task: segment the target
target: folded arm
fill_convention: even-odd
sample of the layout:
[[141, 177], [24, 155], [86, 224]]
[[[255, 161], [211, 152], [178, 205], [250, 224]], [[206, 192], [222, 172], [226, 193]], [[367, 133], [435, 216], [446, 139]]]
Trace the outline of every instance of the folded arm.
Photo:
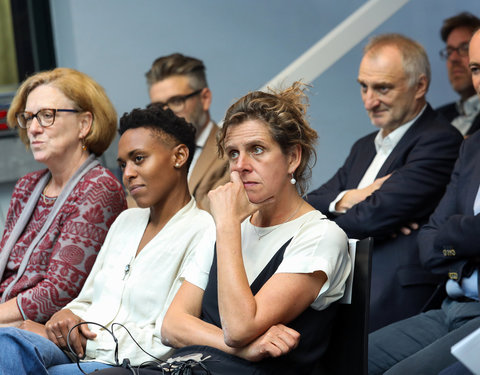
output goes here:
[[[337, 224], [352, 238], [363, 238], [369, 236], [379, 237], [391, 235], [398, 232], [401, 228], [411, 222], [421, 222], [432, 212], [443, 193], [444, 189], [450, 178], [450, 174], [457, 156], [460, 138], [454, 136], [449, 132], [433, 132], [429, 134], [422, 134], [404, 155], [399, 155], [398, 159], [392, 164], [391, 175], [380, 187], [362, 201], [352, 206], [346, 213], [334, 218]], [[350, 159], [336, 176], [335, 182], [329, 181], [325, 186], [318, 189], [312, 201], [319, 200], [322, 196], [331, 199], [325, 191], [335, 188], [339, 191], [332, 191], [334, 198], [342, 191], [353, 187], [347, 185], [343, 185], [348, 178], [346, 174], [349, 168], [355, 168], [354, 159], [360, 155], [357, 149]], [[400, 165], [395, 168], [395, 163]], [[315, 203], [314, 207], [319, 208]]]
[[480, 232], [480, 214], [475, 215], [473, 211], [473, 202], [465, 202], [466, 197], [470, 194], [468, 189], [473, 188], [475, 193], [479, 190], [475, 182], [473, 169], [478, 161], [477, 152], [468, 152], [478, 145], [465, 143], [462, 147], [458, 161], [452, 174], [452, 178], [446, 192], [429, 221], [420, 231], [418, 239], [421, 260], [424, 265], [433, 271], [444, 272], [449, 265], [457, 262], [472, 261], [480, 261], [480, 244], [477, 239]]
[[185, 281], [177, 293], [164, 318], [161, 332], [163, 344], [177, 348], [192, 345], [205, 345], [217, 348], [227, 353], [252, 361], [258, 361], [267, 357], [277, 357], [286, 354], [297, 346], [301, 336], [294, 330], [281, 324], [274, 325], [250, 343], [242, 347], [236, 348], [229, 346], [225, 343], [224, 336], [222, 329], [200, 319], [201, 307], [204, 291], [200, 288], [190, 283]]

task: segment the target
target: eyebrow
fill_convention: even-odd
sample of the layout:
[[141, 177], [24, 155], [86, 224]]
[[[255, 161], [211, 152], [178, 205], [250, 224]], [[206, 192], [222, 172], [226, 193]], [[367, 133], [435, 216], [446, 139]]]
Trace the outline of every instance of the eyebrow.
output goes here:
[[[264, 141], [256, 139], [257, 140], [253, 140], [246, 143], [243, 143], [242, 146], [248, 149], [249, 148], [253, 146], [257, 146], [257, 145], [266, 147], [266, 143]], [[225, 149], [226, 151], [232, 149], [239, 148], [227, 144], [226, 146], [225, 144]]]
[[[130, 158], [131, 158], [132, 155], [141, 150], [139, 149], [135, 149], [131, 151], [127, 154], [129, 159]], [[117, 160], [117, 162], [125, 161], [122, 158], [118, 157]]]
[[480, 66], [480, 62], [473, 62], [469, 63], [469, 68], [476, 67]]

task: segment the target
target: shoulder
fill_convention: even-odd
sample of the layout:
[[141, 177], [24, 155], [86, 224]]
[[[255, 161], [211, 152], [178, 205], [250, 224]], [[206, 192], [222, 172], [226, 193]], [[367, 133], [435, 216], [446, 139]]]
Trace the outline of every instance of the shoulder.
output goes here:
[[458, 113], [455, 102], [452, 102], [436, 108], [436, 111], [442, 114], [449, 121], [453, 120], [457, 115], [458, 117]]
[[88, 199], [100, 202], [104, 206], [110, 205], [122, 207], [122, 211], [126, 206], [125, 195], [121, 184], [115, 176], [107, 169], [101, 165], [97, 165], [87, 172], [79, 181], [70, 195], [69, 199], [82, 200]]
[[344, 231], [334, 222], [326, 218], [326, 216], [317, 210], [306, 213], [308, 216], [303, 224], [295, 235], [293, 242], [300, 242], [311, 243], [312, 247], [323, 247], [323, 245], [328, 244], [333, 248], [341, 250], [346, 248], [348, 239]]
[[192, 201], [186, 208], [184, 215], [184, 220], [192, 224], [193, 228], [200, 232], [207, 230], [210, 231], [215, 231], [215, 224], [212, 216], [208, 212], [204, 210], [199, 208], [192, 197]]
[[415, 143], [419, 142], [424, 147], [429, 145], [433, 147], [444, 147], [449, 145], [458, 150], [463, 140], [463, 137], [459, 131], [453, 126], [449, 122], [445, 117], [433, 109], [429, 106], [416, 122], [411, 127], [404, 136], [406, 141]]
[[475, 154], [479, 154], [480, 152], [480, 132], [475, 132], [470, 136], [466, 139], [464, 141], [462, 145], [463, 150], [463, 154], [464, 153], [468, 155]]
[[424, 112], [417, 120], [411, 128], [417, 127], [419, 132], [434, 132], [441, 133], [456, 134], [461, 137], [461, 135], [455, 127], [451, 125], [451, 124], [444, 115], [437, 110], [433, 110], [430, 105], [428, 105]]
[[369, 144], [373, 147], [375, 138], [377, 136], [378, 130], [375, 131], [370, 133], [360, 138], [353, 144], [352, 149], [362, 147]]
[[114, 232], [118, 230], [122, 231], [126, 229], [130, 232], [139, 228], [144, 228], [145, 224], [148, 220], [150, 213], [149, 209], [145, 208], [133, 207], [124, 210], [120, 212], [113, 222], [109, 232]]
[[27, 189], [31, 187], [35, 187], [38, 182], [48, 171], [47, 169], [43, 169], [41, 170], [32, 172], [25, 175], [18, 180], [15, 187]]
[[12, 193], [10, 205], [15, 204], [22, 202], [21, 205], [25, 204], [28, 200], [33, 192], [39, 181], [48, 171], [47, 169], [41, 170], [29, 173], [18, 180], [15, 185]]
[[106, 168], [101, 165], [98, 165], [94, 167], [84, 175], [81, 181], [87, 184], [95, 186], [102, 188], [105, 188], [112, 191], [117, 191], [122, 189], [120, 181]]

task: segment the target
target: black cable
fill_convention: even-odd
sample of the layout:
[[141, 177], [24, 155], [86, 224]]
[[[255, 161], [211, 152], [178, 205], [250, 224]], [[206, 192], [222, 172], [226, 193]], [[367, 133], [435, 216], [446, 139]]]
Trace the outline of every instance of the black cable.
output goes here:
[[202, 362], [191, 359], [184, 361], [177, 361], [167, 362], [149, 353], [145, 350], [142, 347], [135, 339], [127, 328], [123, 324], [115, 322], [111, 324], [111, 330], [99, 323], [83, 321], [73, 326], [69, 331], [67, 335], [67, 345], [69, 350], [75, 357], [77, 366], [83, 374], [88, 375], [80, 366], [80, 361], [81, 359], [78, 355], [72, 348], [70, 344], [70, 335], [73, 330], [83, 324], [89, 324], [96, 325], [102, 328], [106, 331], [110, 333], [115, 343], [114, 358], [116, 367], [120, 367], [128, 369], [132, 372], [133, 375], [138, 375], [134, 368], [132, 367], [128, 358], [123, 359], [121, 366], [118, 359], [119, 349], [119, 344], [114, 332], [114, 326], [117, 325], [125, 329], [125, 330], [136, 345], [146, 354], [154, 359], [154, 361], [148, 361], [143, 363], [136, 368], [139, 369], [143, 365], [150, 363], [155, 364], [156, 367], [161, 369], [163, 375], [165, 370], [167, 370], [169, 374], [173, 375], [192, 374], [192, 367], [200, 366], [204, 370], [207, 375], [211, 374], [207, 367]]
[[82, 373], [86, 375], [89, 375], [85, 372], [84, 372], [80, 365], [80, 361], [81, 359], [78, 355], [72, 348], [70, 344], [70, 337], [71, 333], [73, 330], [81, 325], [86, 324], [91, 324], [96, 325], [102, 328], [111, 334], [112, 337], [115, 343], [115, 348], [114, 357], [116, 365], [117, 366], [119, 366], [118, 355], [118, 341], [113, 333], [109, 329], [104, 326], [100, 324], [95, 322], [90, 322], [84, 321], [74, 325], [69, 331], [67, 335], [67, 345], [69, 350], [75, 357], [77, 366]]
[[96, 325], [102, 328], [106, 331], [110, 333], [115, 343], [114, 356], [115, 366], [127, 368], [131, 370], [133, 375], [137, 375], [136, 373], [130, 364], [130, 360], [126, 357], [123, 361], [121, 366], [120, 364], [118, 355], [119, 353], [119, 347], [118, 340], [114, 333], [114, 326], [116, 325], [120, 326], [125, 329], [128, 334], [135, 344], [146, 354], [154, 359], [153, 363], [157, 365], [161, 364], [165, 362], [144, 350], [141, 345], [137, 342], [130, 332], [123, 324], [114, 322], [111, 326], [111, 330], [104, 326], [98, 323], [94, 322], [86, 321], [78, 323], [71, 328], [70, 329], [67, 335], [67, 344], [69, 351], [75, 356], [77, 366], [83, 374], [88, 375], [88, 374], [84, 372], [80, 365], [80, 361], [81, 359], [78, 355], [72, 348], [70, 344], [70, 335], [73, 330], [81, 325], [85, 324], [89, 324]]
[[112, 328], [112, 335], [113, 333], [115, 324], [125, 329], [128, 334], [133, 341], [143, 352], [157, 361], [161, 363], [162, 363], [166, 362], [149, 353], [141, 347], [141, 346], [135, 339], [130, 332], [123, 324], [114, 322], [111, 326]]

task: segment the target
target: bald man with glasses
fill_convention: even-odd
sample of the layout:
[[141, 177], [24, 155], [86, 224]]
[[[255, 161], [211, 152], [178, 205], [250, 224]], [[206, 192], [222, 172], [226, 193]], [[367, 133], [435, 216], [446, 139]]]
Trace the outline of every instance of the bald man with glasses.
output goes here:
[[146, 74], [151, 102], [160, 103], [169, 108], [178, 116], [184, 118], [196, 128], [196, 140], [197, 148], [190, 169], [188, 180], [190, 192], [194, 197], [199, 208], [209, 211], [209, 201], [207, 195], [209, 191], [229, 181], [229, 169], [226, 160], [219, 158], [217, 154], [216, 139], [216, 134], [219, 128], [211, 119], [209, 111], [212, 99], [212, 94], [207, 84], [204, 64], [201, 60], [176, 53], [171, 55], [160, 57], [154, 61], [151, 68]]
[[461, 132], [464, 137], [467, 137], [480, 128], [480, 99], [476, 94], [472, 83], [472, 79], [469, 67], [469, 59], [468, 54], [469, 42], [475, 30], [480, 28], [480, 19], [472, 14], [467, 12], [463, 12], [444, 21], [440, 34], [442, 39], [446, 44], [445, 48], [440, 51], [440, 57], [445, 60], [449, 79], [452, 87], [458, 94], [461, 98], [456, 102], [447, 104], [437, 109], [440, 112]]

